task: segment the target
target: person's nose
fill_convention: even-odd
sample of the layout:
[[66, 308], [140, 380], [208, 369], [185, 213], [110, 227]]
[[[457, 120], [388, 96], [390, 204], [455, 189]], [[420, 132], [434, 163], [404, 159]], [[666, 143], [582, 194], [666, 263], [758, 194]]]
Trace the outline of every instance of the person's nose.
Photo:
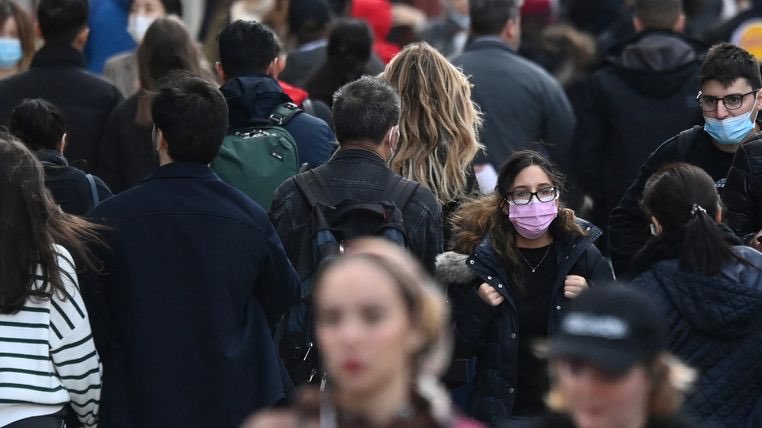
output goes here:
[[724, 100], [718, 100], [715, 114], [717, 119], [722, 119], [726, 118], [731, 115], [730, 114], [729, 110], [725, 107]]

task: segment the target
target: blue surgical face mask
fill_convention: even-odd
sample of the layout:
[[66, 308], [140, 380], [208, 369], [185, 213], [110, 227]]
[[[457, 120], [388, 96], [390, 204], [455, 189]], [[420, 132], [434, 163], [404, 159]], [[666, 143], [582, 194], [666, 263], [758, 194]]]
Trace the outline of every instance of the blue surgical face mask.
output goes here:
[[462, 29], [467, 30], [470, 28], [470, 15], [462, 15], [453, 10], [449, 10], [449, 18]]
[[[753, 131], [757, 113], [756, 108], [756, 98], [754, 104], [749, 112], [739, 116], [731, 117], [722, 120], [711, 118], [705, 116], [705, 121], [704, 130], [715, 140], [722, 145], [731, 145], [740, 143]], [[752, 113], [754, 113], [754, 119], [752, 119]]]
[[17, 66], [23, 57], [23, 53], [20, 41], [18, 38], [4, 37], [0, 37], [0, 69], [9, 70]]

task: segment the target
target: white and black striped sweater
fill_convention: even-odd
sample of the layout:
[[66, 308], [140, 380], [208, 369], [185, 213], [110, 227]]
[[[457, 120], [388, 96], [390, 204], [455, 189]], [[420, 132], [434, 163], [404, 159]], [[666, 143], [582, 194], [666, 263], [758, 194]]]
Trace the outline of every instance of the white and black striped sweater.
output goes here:
[[[62, 296], [55, 292], [51, 299], [45, 300], [28, 299], [22, 310], [14, 314], [0, 314], [0, 426], [25, 418], [55, 413], [70, 402], [80, 421], [88, 427], [97, 425], [101, 388], [102, 367], [93, 342], [88, 316], [78, 288], [75, 271], [71, 257], [65, 248], [55, 245], [59, 266], [68, 275], [62, 275], [68, 296]], [[40, 280], [37, 286], [43, 286]]]

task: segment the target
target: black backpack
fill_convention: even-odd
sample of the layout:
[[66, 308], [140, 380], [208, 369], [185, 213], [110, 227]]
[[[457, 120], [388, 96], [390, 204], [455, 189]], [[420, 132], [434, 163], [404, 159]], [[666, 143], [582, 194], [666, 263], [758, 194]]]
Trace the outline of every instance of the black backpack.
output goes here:
[[365, 236], [376, 236], [383, 237], [403, 247], [408, 247], [402, 212], [418, 187], [419, 183], [399, 177], [392, 180], [383, 193], [389, 199], [382, 201], [336, 200], [324, 182], [318, 170], [310, 170], [295, 177], [296, 185], [309, 203], [311, 210], [303, 240], [303, 256], [297, 262], [296, 270], [300, 274], [302, 301], [287, 313], [276, 334], [284, 362], [295, 385], [322, 382], [325, 378], [314, 346], [311, 300], [314, 276], [323, 263], [343, 253], [345, 244], [354, 239]]

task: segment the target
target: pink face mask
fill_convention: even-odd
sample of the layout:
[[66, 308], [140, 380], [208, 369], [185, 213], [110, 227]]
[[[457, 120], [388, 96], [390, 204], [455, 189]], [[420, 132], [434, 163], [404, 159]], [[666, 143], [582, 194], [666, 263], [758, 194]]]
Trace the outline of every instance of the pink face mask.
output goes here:
[[536, 239], [543, 235], [558, 214], [558, 208], [555, 200], [548, 202], [541, 202], [533, 199], [529, 204], [521, 205], [509, 204], [509, 218], [520, 235], [527, 239]]

